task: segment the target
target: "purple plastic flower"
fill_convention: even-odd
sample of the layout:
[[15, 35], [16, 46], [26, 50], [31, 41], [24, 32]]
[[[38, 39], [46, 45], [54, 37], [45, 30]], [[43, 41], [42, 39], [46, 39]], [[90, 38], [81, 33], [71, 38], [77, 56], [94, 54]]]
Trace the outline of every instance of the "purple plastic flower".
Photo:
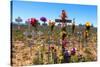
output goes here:
[[26, 24], [30, 24], [31, 22], [30, 18], [29, 20], [28, 18], [25, 22]]
[[65, 50], [64, 55], [64, 62], [69, 63], [70, 61], [70, 56], [71, 58], [69, 51], [67, 50]]
[[68, 51], [69, 50], [65, 50], [65, 52], [64, 52], [66, 57], [69, 57], [70, 55]]
[[74, 48], [72, 48], [71, 53], [71, 55], [75, 55], [76, 51], [76, 49]]
[[40, 20], [44, 22], [48, 21], [47, 20], [45, 17], [41, 17]]

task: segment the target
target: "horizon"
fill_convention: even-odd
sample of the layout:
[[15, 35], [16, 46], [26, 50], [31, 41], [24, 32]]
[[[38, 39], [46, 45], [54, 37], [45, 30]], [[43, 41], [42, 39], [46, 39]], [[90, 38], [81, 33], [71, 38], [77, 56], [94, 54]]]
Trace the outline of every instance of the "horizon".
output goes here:
[[[20, 16], [23, 20], [24, 21], [20, 23], [25, 23], [25, 21], [29, 18], [33, 18], [31, 17], [36, 18], [39, 20], [41, 19], [39, 18], [43, 16], [47, 18], [47, 20], [51, 20], [55, 21], [53, 20], [58, 19], [61, 17], [59, 17], [61, 13], [61, 9], [62, 11], [63, 9], [67, 12], [68, 16], [68, 19], [74, 20], [72, 19], [75, 18], [76, 25], [82, 24], [83, 26], [86, 22], [90, 21], [88, 22], [92, 22], [90, 23], [93, 24], [94, 27], [97, 27], [97, 6], [91, 5], [81, 5], [71, 4], [55, 3], [40, 2], [26, 1], [11, 1], [13, 2], [12, 15], [12, 22], [17, 23], [15, 22], [15, 18], [16, 18]], [[43, 22], [39, 21], [41, 25]], [[41, 5], [43, 6], [40, 6]], [[48, 22], [47, 23], [48, 25]]]

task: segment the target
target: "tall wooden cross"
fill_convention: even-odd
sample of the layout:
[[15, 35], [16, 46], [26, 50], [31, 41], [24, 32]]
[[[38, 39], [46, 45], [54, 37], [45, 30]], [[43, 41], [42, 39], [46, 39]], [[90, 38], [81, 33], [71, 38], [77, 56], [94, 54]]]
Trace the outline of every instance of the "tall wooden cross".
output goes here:
[[55, 22], [61, 23], [60, 22], [65, 24], [66, 23], [72, 23], [72, 20], [69, 20], [65, 11], [66, 10], [62, 10], [61, 17], [60, 15], [61, 19], [55, 19]]

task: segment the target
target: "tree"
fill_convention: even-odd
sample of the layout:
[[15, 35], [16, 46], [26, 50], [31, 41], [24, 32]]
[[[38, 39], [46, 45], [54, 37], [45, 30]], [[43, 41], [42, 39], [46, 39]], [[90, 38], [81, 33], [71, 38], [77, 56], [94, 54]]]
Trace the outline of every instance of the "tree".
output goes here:
[[83, 24], [79, 24], [79, 27], [83, 26], [81, 25]]
[[21, 17], [17, 17], [15, 20], [18, 24], [18, 29], [20, 29], [20, 22], [22, 22], [22, 21]]

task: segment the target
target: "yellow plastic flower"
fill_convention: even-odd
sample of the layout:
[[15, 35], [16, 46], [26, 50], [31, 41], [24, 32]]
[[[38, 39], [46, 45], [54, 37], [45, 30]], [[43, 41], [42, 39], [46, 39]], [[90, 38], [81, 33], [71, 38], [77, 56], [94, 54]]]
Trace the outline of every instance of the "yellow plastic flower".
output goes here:
[[40, 46], [36, 47], [39, 49], [40, 49]]
[[49, 21], [49, 26], [54, 26], [55, 24], [56, 23], [50, 20]]
[[59, 59], [63, 59], [63, 56], [60, 56]]
[[60, 34], [61, 37], [64, 35], [62, 34], [66, 34], [65, 30], [64, 32], [63, 30]]
[[92, 25], [91, 24], [90, 22], [86, 22], [86, 25], [87, 27]]
[[53, 25], [52, 24], [52, 21], [50, 19], [49, 21], [49, 26]]

